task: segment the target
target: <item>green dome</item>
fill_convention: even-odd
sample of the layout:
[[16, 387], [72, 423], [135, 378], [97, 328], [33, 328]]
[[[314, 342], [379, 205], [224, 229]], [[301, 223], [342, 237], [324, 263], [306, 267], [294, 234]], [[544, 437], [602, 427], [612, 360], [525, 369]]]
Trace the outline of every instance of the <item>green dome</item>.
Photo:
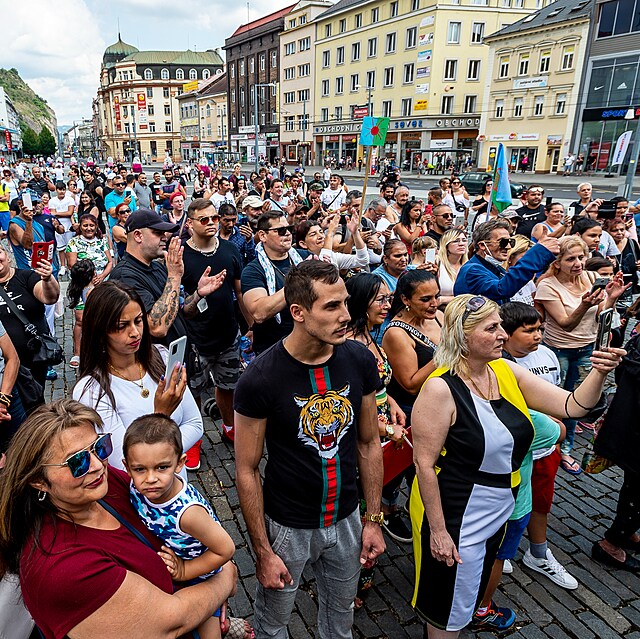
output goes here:
[[118, 35], [118, 41], [105, 49], [103, 56], [103, 65], [110, 66], [121, 60], [128, 55], [140, 51], [135, 47], [122, 41], [119, 33]]

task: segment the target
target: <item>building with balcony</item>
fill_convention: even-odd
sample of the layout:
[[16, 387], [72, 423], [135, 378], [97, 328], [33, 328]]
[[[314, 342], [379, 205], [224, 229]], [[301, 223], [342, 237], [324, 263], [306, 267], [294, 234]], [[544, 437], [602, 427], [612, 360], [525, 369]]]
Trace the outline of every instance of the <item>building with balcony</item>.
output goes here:
[[518, 21], [545, 4], [549, 0], [457, 0], [446, 5], [422, 0], [340, 0], [316, 19], [316, 72], [313, 135], [317, 162], [320, 158], [350, 156], [355, 160], [363, 156], [357, 140], [362, 116], [370, 106], [373, 116], [389, 117], [391, 121], [385, 147], [380, 152], [398, 162], [432, 160], [438, 155], [461, 159], [466, 156], [477, 157], [477, 142], [484, 89], [488, 76], [488, 48], [484, 44], [484, 36]]
[[285, 16], [294, 8], [293, 4], [280, 10], [241, 26], [225, 41], [229, 122], [229, 151], [245, 161], [254, 161], [255, 149], [255, 119], [257, 113], [258, 123], [258, 153], [261, 158], [272, 161], [279, 156], [278, 134], [279, 130], [278, 96], [277, 85], [279, 77], [280, 55], [279, 37], [284, 27]]
[[190, 89], [189, 83], [203, 81], [223, 72], [224, 63], [218, 51], [142, 51], [122, 41], [119, 35], [118, 41], [105, 50], [100, 73], [100, 85], [97, 95], [97, 106], [100, 147], [106, 156], [130, 160], [136, 153], [145, 161], [162, 161], [168, 153], [175, 161], [180, 161], [180, 115], [177, 98], [184, 90], [184, 84]]
[[581, 76], [586, 56], [590, 21], [593, 6], [591, 0], [558, 0], [484, 39], [489, 48], [488, 62], [491, 74], [485, 88], [483, 102], [485, 106], [481, 117], [479, 163], [481, 167], [493, 168], [498, 143], [502, 141], [507, 151], [507, 160], [512, 171], [520, 169], [523, 157], [527, 158], [527, 169], [541, 174], [562, 170], [563, 158], [568, 155], [576, 116], [576, 106], [579, 100]]
[[18, 113], [9, 97], [2, 86], [0, 86], [0, 156], [9, 161], [13, 161], [22, 154], [22, 139]]

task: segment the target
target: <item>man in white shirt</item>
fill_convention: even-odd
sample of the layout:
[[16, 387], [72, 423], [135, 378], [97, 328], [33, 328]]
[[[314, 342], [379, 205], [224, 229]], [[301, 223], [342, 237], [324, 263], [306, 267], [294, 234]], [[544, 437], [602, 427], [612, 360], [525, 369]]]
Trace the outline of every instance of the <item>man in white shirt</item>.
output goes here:
[[210, 198], [217, 211], [223, 203], [228, 203], [235, 207], [235, 200], [231, 191], [231, 186], [230, 181], [226, 178], [221, 178], [218, 183], [218, 191], [210, 196]]
[[272, 180], [270, 187], [268, 203], [270, 202], [272, 211], [279, 211], [286, 215], [292, 214], [295, 210], [296, 206], [295, 201], [290, 201], [290, 199], [283, 195], [284, 189], [284, 184], [280, 177]]
[[49, 206], [52, 214], [56, 216], [65, 229], [65, 234], [59, 234], [57, 241], [57, 247], [61, 266], [59, 273], [60, 277], [66, 273], [66, 257], [65, 250], [69, 241], [74, 235], [72, 229], [72, 218], [75, 208], [75, 203], [73, 197], [67, 193], [66, 185], [61, 180], [55, 183], [56, 191], [56, 195], [50, 199]]
[[326, 211], [336, 211], [342, 208], [346, 201], [346, 194], [342, 186], [338, 175], [331, 175], [329, 179], [329, 185], [323, 192], [321, 196], [321, 201]]
[[325, 187], [328, 187], [331, 175], [331, 170], [329, 166], [327, 165], [326, 164], [322, 172], [322, 178], [324, 182]]

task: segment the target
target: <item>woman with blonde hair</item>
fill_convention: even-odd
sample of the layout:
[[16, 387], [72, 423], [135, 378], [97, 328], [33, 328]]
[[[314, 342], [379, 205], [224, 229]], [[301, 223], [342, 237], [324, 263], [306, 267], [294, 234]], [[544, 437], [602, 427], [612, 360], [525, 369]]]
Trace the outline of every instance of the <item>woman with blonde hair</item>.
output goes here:
[[[531, 247], [533, 243], [529, 238], [523, 235], [516, 235], [512, 237], [515, 241], [514, 246], [509, 249], [507, 259], [504, 263], [504, 267], [507, 271], [517, 263]], [[534, 280], [530, 280], [517, 292], [511, 298], [511, 302], [519, 301], [530, 305], [534, 305], [534, 298], [536, 287]]]
[[[524, 368], [501, 357], [507, 334], [502, 328], [497, 304], [483, 296], [458, 295], [446, 308], [440, 343], [435, 354], [437, 369], [426, 381], [414, 406], [412, 424], [417, 481], [413, 483], [410, 502], [416, 564], [416, 581], [412, 605], [427, 623], [426, 637], [430, 639], [453, 639], [471, 622], [482, 627], [480, 611], [474, 616], [478, 599], [484, 592], [507, 521], [513, 510], [520, 481], [519, 468], [533, 440], [534, 432], [528, 408], [559, 418], [578, 418], [584, 416], [598, 401], [607, 374], [617, 366], [625, 351], [617, 349], [593, 353], [592, 370], [580, 386], [571, 393], [537, 377]], [[514, 617], [513, 610], [497, 608], [493, 601], [483, 614]]]
[[411, 260], [407, 267], [408, 270], [419, 268], [425, 268], [428, 270], [436, 271], [436, 263], [427, 262], [426, 257], [426, 249], [437, 249], [438, 247], [437, 243], [433, 238], [426, 236], [422, 236], [413, 240], [411, 248]]
[[467, 261], [468, 237], [465, 231], [459, 228], [453, 228], [446, 231], [441, 238], [438, 253], [439, 268], [438, 277], [441, 298], [440, 302], [443, 307], [454, 298], [453, 288], [459, 271], [463, 264]]
[[[617, 274], [604, 288], [592, 289], [597, 273], [584, 270], [584, 264], [589, 255], [588, 246], [577, 234], [559, 239], [560, 250], [555, 260], [550, 265], [547, 273], [539, 282], [535, 297], [536, 306], [541, 306], [546, 319], [542, 342], [558, 356], [561, 370], [561, 386], [568, 391], [573, 390], [587, 374], [597, 332], [599, 313], [606, 308], [614, 308], [617, 300], [625, 290], [622, 273]], [[580, 466], [570, 455], [574, 442], [576, 421], [567, 417], [565, 423], [567, 431], [565, 440], [561, 444], [562, 468], [570, 474], [577, 475], [582, 472]]]

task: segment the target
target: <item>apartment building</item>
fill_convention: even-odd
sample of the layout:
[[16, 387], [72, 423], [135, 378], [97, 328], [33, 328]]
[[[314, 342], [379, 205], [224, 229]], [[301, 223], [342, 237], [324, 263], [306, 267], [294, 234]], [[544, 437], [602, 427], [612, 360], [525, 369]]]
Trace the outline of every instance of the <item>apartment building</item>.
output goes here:
[[527, 158], [526, 169], [542, 174], [562, 170], [562, 160], [569, 152], [579, 98], [581, 74], [585, 61], [592, 7], [592, 0], [558, 0], [484, 39], [489, 48], [490, 81], [486, 85], [483, 104], [487, 105], [481, 117], [479, 166], [492, 168], [498, 144], [502, 141], [507, 151], [507, 160], [512, 171], [523, 167], [522, 159]]
[[457, 157], [466, 156], [476, 157], [481, 111], [481, 102], [488, 73], [488, 48], [484, 44], [485, 36], [519, 20], [543, 5], [548, 0], [452, 0], [446, 4], [434, 3], [430, 0], [340, 0], [316, 19], [316, 73], [313, 135], [317, 158], [350, 156], [355, 160], [363, 156], [357, 142], [362, 118], [369, 110], [374, 115], [392, 118], [383, 153], [399, 162], [432, 159], [436, 153]]

